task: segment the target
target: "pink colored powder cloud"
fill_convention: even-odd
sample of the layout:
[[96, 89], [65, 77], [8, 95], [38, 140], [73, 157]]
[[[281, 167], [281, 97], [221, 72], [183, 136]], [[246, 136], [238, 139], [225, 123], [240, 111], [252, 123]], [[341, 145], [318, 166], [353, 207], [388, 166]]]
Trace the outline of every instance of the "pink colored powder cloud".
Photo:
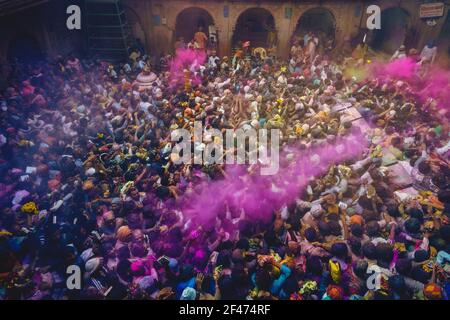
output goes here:
[[[436, 101], [438, 109], [446, 111], [450, 110], [450, 72], [436, 65], [428, 65], [421, 67], [412, 58], [405, 58], [386, 63], [376, 62], [369, 67], [369, 74], [373, 77], [378, 79], [386, 83], [391, 83], [392, 80], [397, 80], [404, 81], [408, 86], [411, 93], [423, 104], [427, 102], [430, 98]], [[423, 74], [421, 68], [429, 69]]]
[[296, 149], [288, 151], [284, 150], [280, 155], [280, 162], [289, 153], [292, 160], [288, 166], [281, 165], [278, 174], [270, 176], [259, 175], [259, 170], [254, 174], [248, 174], [246, 165], [226, 166], [227, 179], [206, 182], [200, 186], [195, 194], [183, 197], [180, 201], [181, 209], [186, 217], [196, 221], [195, 225], [202, 225], [213, 223], [217, 215], [223, 213], [227, 205], [236, 210], [244, 209], [247, 217], [252, 221], [258, 221], [269, 222], [275, 210], [279, 210], [283, 206], [292, 204], [306, 188], [311, 178], [320, 176], [326, 173], [332, 164], [338, 164], [350, 159], [357, 157], [366, 149], [367, 143], [364, 137], [360, 134], [338, 139], [334, 143], [323, 146], [318, 146], [305, 150]]
[[184, 69], [190, 70], [192, 85], [196, 85], [201, 82], [201, 78], [199, 72], [200, 66], [204, 64], [206, 60], [206, 55], [204, 51], [180, 48], [176, 52], [175, 57], [169, 62], [170, 80], [171, 86], [174, 87], [184, 86], [185, 82], [185, 78]]

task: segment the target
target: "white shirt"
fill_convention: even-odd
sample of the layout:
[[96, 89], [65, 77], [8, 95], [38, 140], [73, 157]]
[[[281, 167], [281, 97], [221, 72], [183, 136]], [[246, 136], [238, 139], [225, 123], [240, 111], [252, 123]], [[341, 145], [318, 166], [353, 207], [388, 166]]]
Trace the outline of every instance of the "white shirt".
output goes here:
[[429, 61], [433, 62], [437, 53], [437, 47], [435, 46], [431, 48], [430, 48], [427, 46], [425, 46], [422, 51], [420, 55], [423, 61]]

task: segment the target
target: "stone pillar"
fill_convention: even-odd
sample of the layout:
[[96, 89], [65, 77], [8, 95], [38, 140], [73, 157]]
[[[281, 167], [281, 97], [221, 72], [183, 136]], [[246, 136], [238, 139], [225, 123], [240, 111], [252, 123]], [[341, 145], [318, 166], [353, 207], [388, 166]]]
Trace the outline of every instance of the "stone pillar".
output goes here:
[[231, 51], [231, 41], [232, 33], [229, 29], [227, 25], [221, 25], [223, 26], [218, 26], [218, 43], [219, 41], [218, 55], [223, 56], [227, 55], [228, 56], [230, 55]]
[[231, 42], [232, 32], [230, 29], [230, 21], [229, 10], [226, 18], [224, 14], [225, 6], [228, 6], [228, 11], [231, 5], [227, 2], [224, 3], [220, 3], [210, 11], [214, 13], [213, 18], [218, 31], [218, 50], [217, 54], [220, 56], [225, 56], [225, 55], [229, 56], [231, 52]]
[[289, 58], [290, 46], [290, 41], [294, 27], [295, 28], [295, 23], [292, 22], [294, 18], [292, 14], [293, 10], [291, 12], [291, 16], [286, 16], [286, 10], [289, 8], [293, 8], [292, 4], [288, 3], [277, 10], [276, 16], [274, 16], [276, 23], [277, 31], [278, 35], [277, 52], [278, 56], [284, 59]]

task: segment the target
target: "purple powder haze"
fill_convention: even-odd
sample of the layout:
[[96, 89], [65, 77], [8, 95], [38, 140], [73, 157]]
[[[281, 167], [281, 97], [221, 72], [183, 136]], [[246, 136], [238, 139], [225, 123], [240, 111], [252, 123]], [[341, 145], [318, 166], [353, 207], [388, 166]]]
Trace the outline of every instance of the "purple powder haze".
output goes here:
[[[280, 151], [280, 167], [277, 175], [265, 176], [259, 174], [259, 167], [250, 174], [247, 165], [227, 165], [225, 169], [227, 177], [221, 180], [205, 181], [198, 185], [194, 186], [195, 192], [183, 196], [177, 200], [177, 208], [183, 212], [186, 218], [190, 218], [194, 222], [193, 226], [213, 224], [217, 215], [223, 214], [228, 206], [231, 211], [238, 212], [242, 208], [250, 221], [260, 221], [267, 222], [272, 218], [273, 212], [293, 203], [306, 188], [311, 178], [320, 176], [326, 173], [331, 165], [338, 164], [350, 159], [357, 157], [367, 149], [368, 144], [366, 140], [361, 134], [357, 135], [353, 134], [343, 138], [338, 138], [334, 143], [317, 146], [306, 150], [294, 149]], [[394, 86], [397, 79], [407, 83], [410, 92], [423, 103], [431, 98], [435, 100], [438, 108], [448, 110], [450, 105], [450, 73], [433, 66], [425, 76], [417, 76], [418, 66], [412, 59], [401, 59], [385, 64], [376, 62], [370, 66], [369, 71], [370, 75], [377, 78], [382, 82]], [[197, 62], [202, 63], [205, 57], [201, 53], [191, 50], [179, 50], [171, 65], [173, 83], [184, 84], [184, 69], [189, 67], [192, 72], [198, 70]], [[289, 153], [291, 160], [287, 166], [283, 161]], [[198, 77], [192, 81], [199, 81]]]
[[379, 79], [401, 79], [406, 80], [412, 78], [415, 74], [416, 69], [417, 65], [412, 59], [406, 58], [404, 59], [398, 59], [393, 61], [386, 64], [381, 62], [376, 62], [371, 65], [370, 68], [371, 73]]
[[244, 165], [226, 166], [227, 179], [219, 180], [205, 183], [200, 186], [199, 192], [181, 199], [181, 209], [186, 217], [196, 221], [195, 225], [213, 223], [216, 216], [224, 213], [227, 204], [230, 208], [237, 210], [244, 208], [247, 218], [253, 221], [262, 221], [266, 222], [270, 220], [274, 211], [295, 202], [301, 192], [305, 190], [311, 177], [315, 177], [325, 174], [332, 164], [337, 164], [360, 155], [367, 146], [366, 140], [360, 135], [351, 135], [345, 138], [339, 139], [332, 144], [327, 144], [323, 146], [317, 146], [307, 150], [298, 149], [280, 152], [280, 163], [287, 154], [291, 154], [291, 160], [289, 166], [283, 166], [282, 162], [277, 174], [268, 176], [260, 175], [258, 169], [252, 174], [247, 172], [248, 166]]
[[416, 62], [409, 58], [404, 58], [385, 64], [378, 62], [374, 63], [369, 69], [370, 75], [377, 78], [383, 82], [389, 83], [390, 80], [400, 80], [406, 82], [411, 93], [422, 103], [426, 103], [430, 98], [436, 101], [437, 108], [447, 112], [450, 108], [450, 72], [436, 65], [431, 65], [423, 66], [423, 68], [429, 68], [425, 75], [419, 76], [419, 67]]
[[201, 79], [198, 73], [201, 65], [205, 63], [206, 59], [206, 55], [203, 51], [188, 49], [182, 49], [177, 49], [175, 56], [170, 62], [170, 82], [172, 87], [184, 86], [185, 82], [185, 76], [184, 71], [185, 69], [190, 70], [191, 76], [192, 85], [200, 84]]

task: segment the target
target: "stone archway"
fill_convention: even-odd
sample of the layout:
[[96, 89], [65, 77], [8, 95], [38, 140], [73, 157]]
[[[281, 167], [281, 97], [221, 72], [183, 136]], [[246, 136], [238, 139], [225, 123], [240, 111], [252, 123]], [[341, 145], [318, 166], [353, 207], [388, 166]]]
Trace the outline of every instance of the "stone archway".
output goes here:
[[[143, 44], [145, 44], [145, 48], [148, 49], [148, 35], [143, 23], [142, 22], [141, 18], [136, 10], [132, 7], [128, 5], [123, 5], [124, 11], [125, 9], [125, 14], [127, 19], [127, 23], [131, 26], [133, 35], [134, 35], [136, 39], [135, 40], [139, 39], [139, 41], [143, 41]], [[133, 41], [136, 46], [137, 42]]]
[[249, 8], [243, 11], [237, 18], [232, 38], [232, 46], [235, 47], [241, 42], [246, 41], [250, 41], [250, 45], [253, 47], [265, 47], [267, 48], [273, 46], [276, 42], [277, 35], [275, 19], [273, 14], [268, 10], [263, 8], [255, 7], [253, 8]]
[[385, 9], [381, 12], [381, 20], [382, 28], [374, 31], [371, 38], [370, 45], [373, 49], [392, 54], [394, 52], [403, 44], [407, 45], [407, 38], [411, 17], [408, 11], [398, 6], [396, 7], [392, 7]]
[[177, 15], [175, 25], [174, 38], [174, 42], [182, 38], [186, 43], [192, 40], [196, 32], [201, 28], [208, 37], [209, 33], [208, 28], [215, 23], [212, 15], [205, 9], [197, 7], [190, 7], [183, 10]]
[[333, 13], [328, 9], [321, 7], [314, 7], [304, 12], [299, 18], [297, 22], [296, 27], [293, 33], [293, 38], [297, 38], [303, 40], [304, 36], [309, 32], [311, 32], [318, 36], [322, 43], [325, 41], [332, 41], [333, 45], [335, 43], [336, 35], [336, 19]]
[[438, 48], [449, 57], [450, 57], [450, 9], [447, 13], [447, 15], [443, 26], [438, 37]]

